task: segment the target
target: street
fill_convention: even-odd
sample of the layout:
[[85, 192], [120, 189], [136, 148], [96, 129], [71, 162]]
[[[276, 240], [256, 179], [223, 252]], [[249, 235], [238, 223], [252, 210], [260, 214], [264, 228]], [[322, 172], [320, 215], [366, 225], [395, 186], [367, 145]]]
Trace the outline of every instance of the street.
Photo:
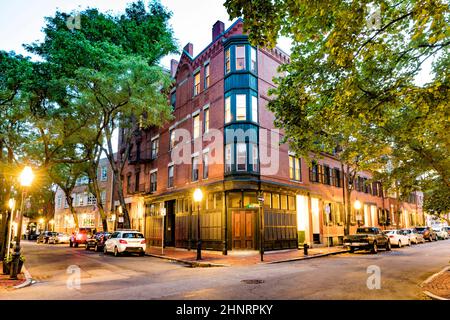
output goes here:
[[[78, 248], [70, 248], [66, 245], [47, 245], [24, 241], [23, 248], [26, 259], [26, 267], [36, 282], [31, 286], [17, 290], [0, 291], [0, 299], [248, 299], [398, 299], [426, 299], [418, 285], [432, 274], [449, 264], [450, 250], [450, 240], [446, 240], [398, 249], [394, 248], [391, 252], [380, 251], [377, 255], [363, 253], [345, 254], [295, 262], [237, 267], [190, 268], [178, 263], [156, 258], [132, 256], [115, 257]], [[381, 289], [368, 289], [366, 281], [372, 275], [366, 271], [369, 266], [378, 266], [381, 271]], [[68, 271], [78, 270], [79, 266], [81, 278], [77, 289], [77, 283]]]

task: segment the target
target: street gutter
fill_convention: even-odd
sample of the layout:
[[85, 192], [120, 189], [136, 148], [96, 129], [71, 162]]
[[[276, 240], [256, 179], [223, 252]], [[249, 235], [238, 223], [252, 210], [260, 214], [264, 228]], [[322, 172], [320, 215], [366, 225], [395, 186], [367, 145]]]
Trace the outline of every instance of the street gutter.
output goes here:
[[258, 264], [273, 264], [280, 263], [297, 261], [304, 260], [312, 259], [322, 257], [350, 252], [350, 251], [346, 249], [344, 250], [338, 251], [325, 253], [319, 254], [310, 255], [301, 257], [292, 258], [283, 260], [279, 260], [268, 262], [261, 262]]
[[230, 267], [230, 265], [204, 262], [200, 262], [187, 260], [181, 259], [165, 256], [152, 254], [146, 253], [146, 256], [168, 260], [181, 263], [186, 264], [192, 267]]

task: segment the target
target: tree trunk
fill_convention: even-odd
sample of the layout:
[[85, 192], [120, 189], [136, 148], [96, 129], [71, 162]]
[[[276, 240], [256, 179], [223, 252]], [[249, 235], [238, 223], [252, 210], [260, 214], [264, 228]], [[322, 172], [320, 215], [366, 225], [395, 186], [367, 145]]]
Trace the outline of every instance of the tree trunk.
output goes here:
[[75, 227], [77, 229], [79, 229], [79, 224], [77, 212], [75, 210], [73, 206], [73, 200], [71, 196], [66, 193], [66, 198], [69, 208], [70, 211], [74, 219]]

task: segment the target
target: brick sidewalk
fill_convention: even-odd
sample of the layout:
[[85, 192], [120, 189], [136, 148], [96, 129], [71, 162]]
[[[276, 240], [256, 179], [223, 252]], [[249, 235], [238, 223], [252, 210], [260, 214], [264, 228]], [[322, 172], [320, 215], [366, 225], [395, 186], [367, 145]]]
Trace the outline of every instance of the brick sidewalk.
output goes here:
[[[260, 259], [260, 255], [258, 251], [229, 251], [227, 256], [223, 255], [221, 251], [216, 251], [202, 250], [202, 259], [200, 262], [203, 264], [214, 264], [232, 266], [241, 266], [257, 264], [261, 263]], [[264, 263], [276, 263], [294, 260], [299, 260], [329, 254], [344, 252], [347, 252], [341, 247], [325, 247], [323, 248], [319, 248], [309, 249], [308, 256], [304, 256], [303, 250], [295, 250], [269, 251], [264, 254]], [[162, 255], [160, 247], [148, 247], [146, 253], [149, 255], [167, 259], [191, 262], [196, 262], [196, 250], [194, 249], [190, 250], [174, 248], [164, 248], [164, 255]]]
[[10, 280], [9, 278], [10, 276], [9, 275], [5, 275], [0, 273], [0, 290], [3, 289], [10, 289], [25, 282], [27, 280], [26, 279], [23, 273], [19, 274], [17, 280]]
[[435, 295], [443, 298], [450, 299], [450, 269], [449, 269], [444, 272], [440, 274], [435, 277], [428, 283], [424, 285], [423, 284], [423, 289]]

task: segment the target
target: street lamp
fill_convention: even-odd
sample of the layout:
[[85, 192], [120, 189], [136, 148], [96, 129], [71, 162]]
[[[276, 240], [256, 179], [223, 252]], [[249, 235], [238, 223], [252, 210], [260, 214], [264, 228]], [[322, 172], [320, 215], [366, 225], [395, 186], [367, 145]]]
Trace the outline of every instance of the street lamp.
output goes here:
[[7, 257], [9, 257], [10, 251], [10, 247], [12, 228], [12, 221], [14, 213], [16, 201], [12, 197], [8, 202], [8, 206], [10, 210], [10, 220], [8, 236], [7, 243]]
[[198, 188], [196, 189], [195, 190], [193, 196], [194, 200], [197, 204], [198, 211], [197, 220], [197, 260], [201, 260], [201, 244], [200, 225], [200, 204], [202, 200], [203, 196], [202, 190]]
[[354, 203], [354, 207], [357, 212], [356, 213], [358, 224], [358, 228], [360, 225], [361, 217], [359, 211], [360, 210], [362, 206], [360, 201], [358, 200], [357, 199]]
[[34, 176], [32, 169], [28, 166], [26, 166], [21, 173], [19, 177], [19, 181], [22, 188], [22, 192], [21, 207], [19, 215], [19, 221], [17, 233], [17, 238], [12, 259], [12, 265], [10, 277], [12, 279], [17, 279], [18, 269], [19, 269], [20, 253], [21, 248], [20, 246], [20, 242], [22, 234], [22, 228], [23, 212], [25, 196], [26, 192], [26, 188], [31, 186]]

